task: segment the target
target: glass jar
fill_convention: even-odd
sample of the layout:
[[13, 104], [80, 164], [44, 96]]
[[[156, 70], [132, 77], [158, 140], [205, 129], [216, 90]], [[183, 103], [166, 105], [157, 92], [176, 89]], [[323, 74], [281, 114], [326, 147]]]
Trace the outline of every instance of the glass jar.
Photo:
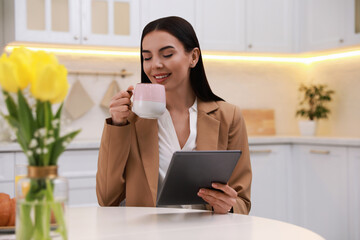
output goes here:
[[68, 181], [64, 178], [58, 177], [57, 172], [57, 166], [28, 166], [28, 173], [26, 177], [19, 179], [16, 185], [16, 239], [21, 240], [30, 240], [67, 239], [67, 231], [65, 214], [66, 206], [68, 199]]

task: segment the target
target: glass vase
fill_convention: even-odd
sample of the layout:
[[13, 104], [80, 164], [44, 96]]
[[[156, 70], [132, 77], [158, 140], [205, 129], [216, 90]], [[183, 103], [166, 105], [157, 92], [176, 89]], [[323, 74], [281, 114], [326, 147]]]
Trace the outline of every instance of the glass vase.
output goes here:
[[59, 239], [63, 240], [67, 239], [67, 230], [65, 214], [66, 206], [68, 198], [68, 181], [64, 178], [58, 177], [57, 172], [57, 166], [46, 166], [42, 167], [34, 166], [28, 166], [28, 172], [27, 176], [17, 181], [16, 188], [16, 198], [17, 202], [16, 211], [16, 240], [40, 240]]

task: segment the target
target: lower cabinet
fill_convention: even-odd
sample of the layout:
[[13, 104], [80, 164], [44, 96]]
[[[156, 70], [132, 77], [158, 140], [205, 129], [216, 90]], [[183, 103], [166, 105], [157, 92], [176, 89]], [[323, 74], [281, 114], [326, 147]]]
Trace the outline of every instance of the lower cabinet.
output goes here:
[[349, 220], [350, 218], [349, 226], [350, 238], [348, 239], [355, 240], [360, 240], [360, 148], [356, 148], [350, 147], [348, 151], [349, 157], [349, 214]]
[[[96, 192], [96, 174], [97, 170], [98, 150], [94, 149], [95, 150], [68, 150], [63, 153], [60, 157], [58, 161], [58, 173], [60, 177], [66, 178], [69, 182], [69, 206], [82, 205], [98, 205], [97, 201]], [[16, 160], [16, 164], [27, 164], [27, 160], [25, 155], [21, 152], [16, 152], [15, 155]]]
[[250, 145], [250, 156], [253, 176], [252, 180], [251, 197], [252, 206], [251, 208], [250, 215], [264, 217], [288, 222], [288, 176], [287, 165], [291, 157], [291, 145], [256, 145], [254, 146]]
[[9, 194], [12, 199], [15, 196], [14, 183], [14, 172], [15, 154], [13, 153], [9, 153], [5, 152], [7, 153], [0, 153], [0, 193], [4, 193]]
[[311, 230], [319, 234], [328, 240], [349, 239], [349, 230], [348, 187], [348, 178], [347, 147], [306, 145], [293, 145], [292, 170], [292, 188], [291, 192], [292, 196], [293, 223]]

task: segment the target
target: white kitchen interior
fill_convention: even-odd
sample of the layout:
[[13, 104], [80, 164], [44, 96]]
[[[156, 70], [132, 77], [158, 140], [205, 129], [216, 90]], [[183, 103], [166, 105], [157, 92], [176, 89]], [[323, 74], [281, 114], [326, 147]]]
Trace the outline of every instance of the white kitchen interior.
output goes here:
[[[360, 59], [360, 0], [151, 0], [0, 0], [0, 53], [11, 51], [13, 47], [22, 45], [36, 49], [44, 49], [55, 52], [60, 62], [66, 66], [69, 72], [68, 78], [72, 87], [70, 92], [63, 122], [66, 130], [82, 128], [81, 132], [60, 159], [60, 174], [69, 179], [70, 187], [69, 206], [96, 205], [95, 180], [99, 143], [105, 118], [110, 117], [107, 109], [101, 103], [114, 80], [121, 90], [140, 81], [140, 64], [139, 47], [142, 28], [151, 20], [164, 16], [177, 15], [190, 21], [198, 35], [203, 54], [207, 77], [214, 92], [229, 102], [237, 105], [242, 109], [264, 109], [273, 110], [275, 135], [249, 135], [253, 175], [251, 215], [281, 220], [307, 228], [330, 240], [360, 240]], [[298, 125], [299, 118], [295, 116], [300, 96], [298, 89], [301, 83], [323, 83], [336, 92], [328, 106], [331, 111], [328, 119], [319, 121], [315, 137], [300, 137]], [[5, 123], [0, 117], [0, 191], [14, 196], [14, 169], [16, 164], [26, 164], [26, 159]], [[0, 110], [5, 111], [3, 96], [0, 94]], [[123, 68], [128, 74], [119, 76]]]

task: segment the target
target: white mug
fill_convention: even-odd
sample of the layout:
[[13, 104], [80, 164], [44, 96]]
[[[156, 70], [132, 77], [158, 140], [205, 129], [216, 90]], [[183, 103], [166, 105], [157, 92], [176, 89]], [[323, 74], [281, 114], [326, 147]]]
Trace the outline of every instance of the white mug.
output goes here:
[[135, 88], [134, 92], [132, 110], [135, 114], [142, 118], [155, 119], [161, 116], [165, 112], [166, 108], [166, 102], [165, 89], [163, 85], [158, 84], [142, 83], [138, 83]]

